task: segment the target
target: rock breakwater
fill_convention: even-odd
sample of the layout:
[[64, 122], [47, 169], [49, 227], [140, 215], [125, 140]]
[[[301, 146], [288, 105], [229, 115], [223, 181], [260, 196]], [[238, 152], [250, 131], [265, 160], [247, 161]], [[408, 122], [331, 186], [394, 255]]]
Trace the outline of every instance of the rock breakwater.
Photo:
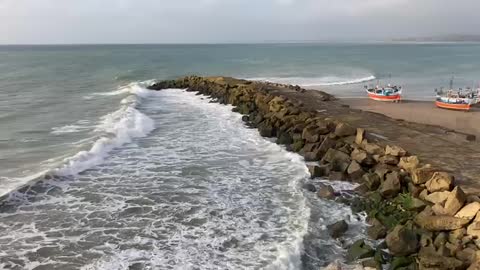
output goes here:
[[[360, 196], [342, 197], [331, 188], [308, 183], [304, 186], [310, 192], [319, 192], [319, 197], [338, 201], [350, 205], [354, 211], [365, 211], [368, 215], [369, 226], [367, 233], [373, 240], [384, 239], [377, 247], [371, 247], [362, 239], [349, 247], [347, 259], [351, 263], [359, 263], [365, 267], [381, 269], [387, 265], [392, 269], [480, 269], [480, 197], [473, 195], [466, 195], [462, 188], [455, 185], [454, 177], [440, 167], [422, 163], [418, 157], [407, 151], [400, 145], [395, 145], [367, 129], [355, 126], [355, 123], [345, 122], [331, 114], [326, 116], [321, 110], [310, 105], [331, 102], [334, 98], [330, 95], [319, 91], [309, 96], [310, 100], [294, 99], [292, 93], [302, 93], [306, 91], [298, 86], [246, 81], [223, 77], [203, 77], [191, 76], [175, 80], [163, 81], [150, 86], [151, 91], [172, 88], [180, 88], [210, 96], [219, 103], [233, 105], [235, 111], [244, 115], [242, 119], [252, 128], [257, 128], [262, 136], [277, 138], [276, 143], [284, 145], [289, 150], [298, 153], [311, 163], [308, 167], [312, 178], [320, 177], [325, 179], [349, 181], [359, 184], [355, 191]], [[337, 239], [347, 228], [343, 222], [332, 226], [332, 235]]]

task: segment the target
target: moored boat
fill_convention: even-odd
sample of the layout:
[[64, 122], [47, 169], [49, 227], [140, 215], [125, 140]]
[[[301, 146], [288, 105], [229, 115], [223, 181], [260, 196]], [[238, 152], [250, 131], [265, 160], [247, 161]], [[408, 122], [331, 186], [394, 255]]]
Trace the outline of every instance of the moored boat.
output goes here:
[[451, 98], [437, 97], [437, 100], [435, 101], [435, 105], [440, 108], [447, 109], [456, 110], [469, 111], [474, 104], [475, 104], [473, 100], [465, 98]]
[[391, 86], [389, 83], [387, 86], [383, 87], [378, 86], [378, 85], [375, 87], [371, 87], [365, 86], [365, 88], [367, 92], [369, 98], [378, 101], [400, 102], [402, 94], [402, 88], [399, 86]]
[[450, 81], [450, 89], [446, 91], [442, 89], [439, 90], [435, 89], [436, 95], [435, 105], [440, 108], [454, 110], [469, 111], [473, 105], [480, 103], [480, 90], [478, 89], [475, 91], [470, 88], [464, 89], [453, 90], [453, 77]]

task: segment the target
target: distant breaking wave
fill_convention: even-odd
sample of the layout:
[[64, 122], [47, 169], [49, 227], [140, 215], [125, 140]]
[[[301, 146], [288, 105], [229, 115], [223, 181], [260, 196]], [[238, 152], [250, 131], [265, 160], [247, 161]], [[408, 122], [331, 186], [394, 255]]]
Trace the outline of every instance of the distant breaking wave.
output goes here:
[[376, 79], [376, 77], [372, 75], [364, 77], [358, 78], [348, 78], [333, 76], [318, 77], [314, 78], [302, 77], [275, 77], [253, 78], [246, 78], [249, 80], [270, 82], [286, 84], [290, 84], [304, 86], [306, 87], [311, 86], [328, 86], [343, 85], [354, 84], [371, 81]]

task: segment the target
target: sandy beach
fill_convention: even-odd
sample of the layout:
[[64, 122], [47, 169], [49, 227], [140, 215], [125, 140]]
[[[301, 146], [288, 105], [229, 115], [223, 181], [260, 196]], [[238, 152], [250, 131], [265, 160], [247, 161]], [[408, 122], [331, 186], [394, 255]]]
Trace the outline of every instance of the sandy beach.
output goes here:
[[480, 136], [480, 106], [474, 107], [471, 111], [467, 112], [447, 110], [438, 108], [432, 102], [422, 101], [405, 100], [400, 103], [390, 103], [380, 102], [364, 98], [342, 98], [341, 102], [348, 105], [352, 108], [384, 114], [392, 118], [397, 119], [424, 124], [440, 126], [454, 130], [459, 133], [474, 134], [478, 139]]

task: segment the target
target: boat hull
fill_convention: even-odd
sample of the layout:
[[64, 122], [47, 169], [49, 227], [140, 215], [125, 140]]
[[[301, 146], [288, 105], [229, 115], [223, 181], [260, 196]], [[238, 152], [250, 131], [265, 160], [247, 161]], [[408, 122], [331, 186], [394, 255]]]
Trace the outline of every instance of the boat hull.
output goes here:
[[394, 102], [402, 100], [401, 99], [401, 95], [398, 94], [389, 96], [379, 95], [371, 93], [368, 93], [369, 98], [373, 100], [380, 101]]
[[471, 109], [471, 104], [457, 104], [445, 103], [440, 101], [436, 101], [435, 103], [437, 107], [441, 108], [446, 109], [454, 110], [467, 111]]

